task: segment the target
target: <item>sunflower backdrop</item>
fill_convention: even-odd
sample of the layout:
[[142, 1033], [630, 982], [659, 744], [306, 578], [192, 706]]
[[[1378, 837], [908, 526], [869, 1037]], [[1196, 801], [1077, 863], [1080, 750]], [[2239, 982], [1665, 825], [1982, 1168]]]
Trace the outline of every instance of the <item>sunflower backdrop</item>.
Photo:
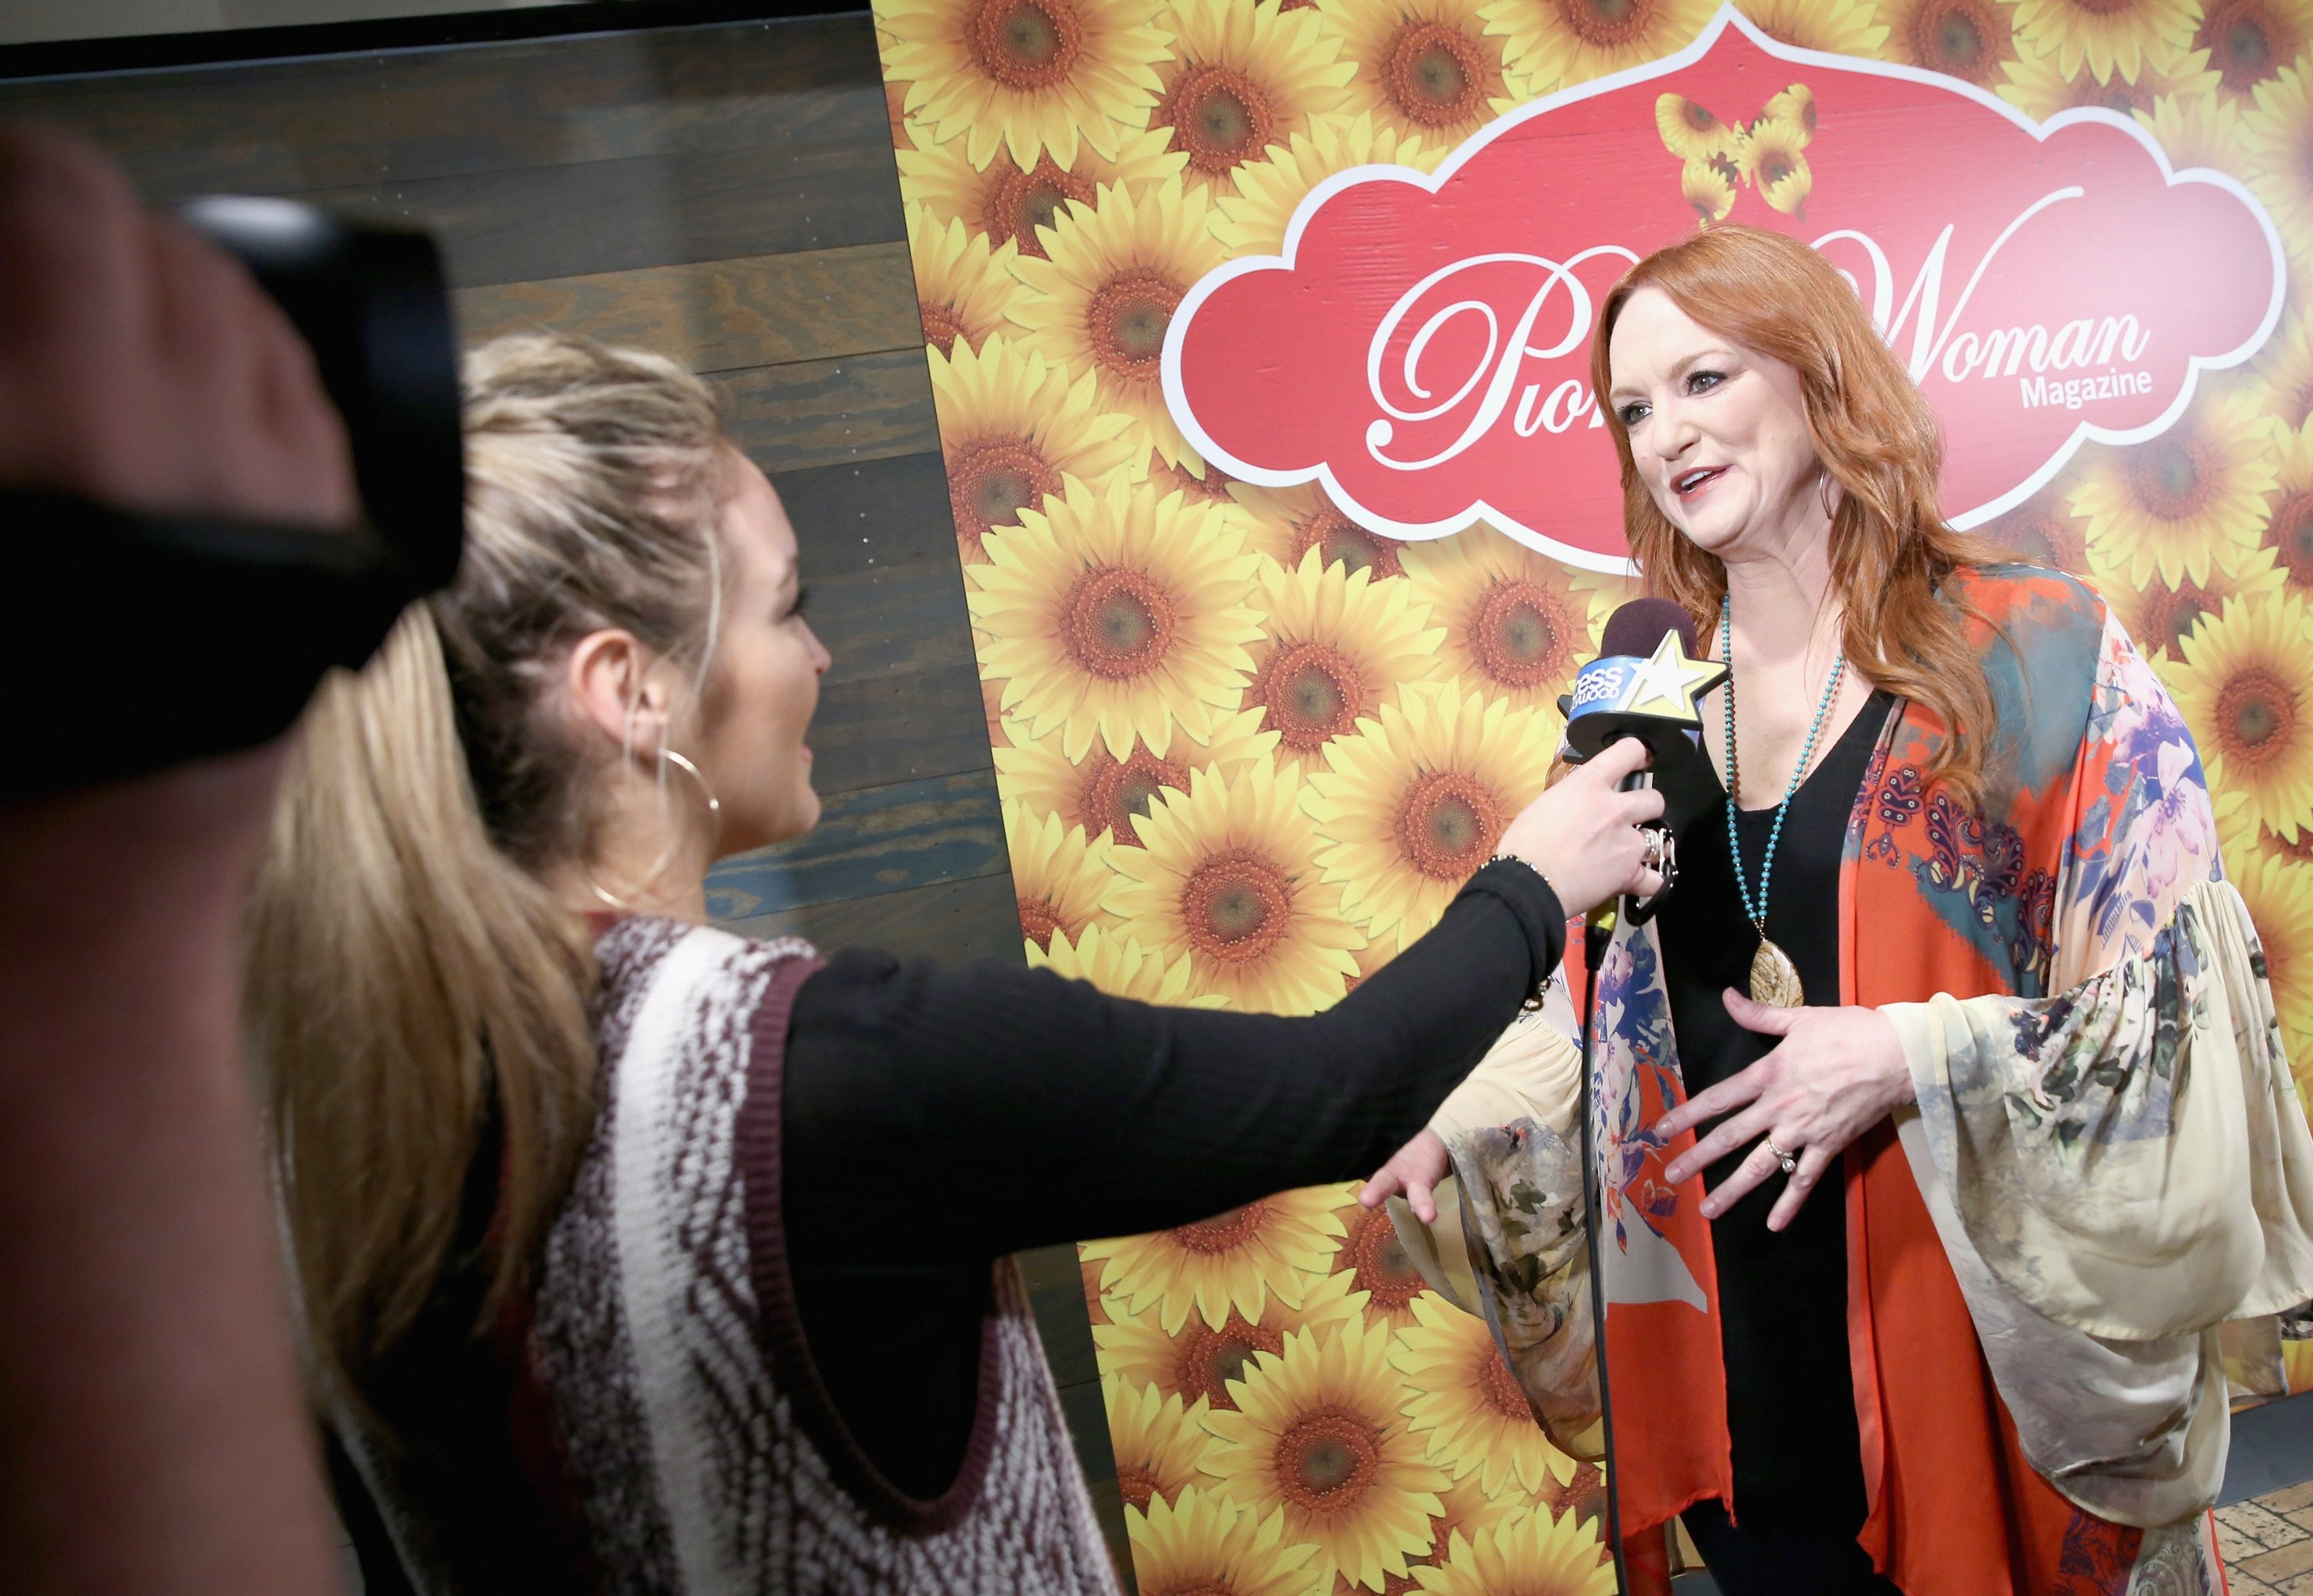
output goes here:
[[[1516, 808], [1539, 789], [1560, 727], [1554, 700], [1632, 582], [1568, 565], [1482, 524], [1435, 542], [1399, 542], [1359, 525], [1317, 485], [1256, 487], [1200, 460], [1168, 407], [1160, 373], [1170, 320], [1201, 277], [1231, 260], [1280, 251], [1297, 206], [1332, 174], [1377, 163], [1431, 171], [1471, 135], [1523, 103], [1680, 51], [1712, 20], [1700, 0], [875, 0], [917, 281], [1030, 959], [1138, 997], [1298, 1013], [1328, 1005], [1429, 925]], [[2088, 105], [2133, 117], [2180, 168], [2210, 166], [2246, 185], [2280, 228], [2290, 272], [2282, 321], [2253, 360], [2202, 376], [2188, 412], [2149, 442], [2084, 445], [2056, 476], [1982, 529], [2025, 558], [2088, 577], [2113, 602], [2191, 719], [2218, 792], [2226, 859], [2259, 921], [2300, 1080], [2313, 1096], [2313, 0], [1753, 0], [1750, 21], [1785, 44], [1936, 71], [1990, 91], [2035, 119]], [[1142, 1588], [1267, 1595], [1600, 1592], [1599, 1478], [1543, 1442], [1480, 1324], [1426, 1294], [1388, 1225], [1341, 1187], [1280, 1195], [1162, 1235], [1086, 1244], [1091, 1314]], [[1794, 216], [1809, 202], [1814, 105], [1796, 83], [1746, 128], [1667, 93], [1659, 115], [1685, 199], [1707, 225], [1748, 193]], [[2292, 1375], [2313, 1388], [2311, 1341]]]

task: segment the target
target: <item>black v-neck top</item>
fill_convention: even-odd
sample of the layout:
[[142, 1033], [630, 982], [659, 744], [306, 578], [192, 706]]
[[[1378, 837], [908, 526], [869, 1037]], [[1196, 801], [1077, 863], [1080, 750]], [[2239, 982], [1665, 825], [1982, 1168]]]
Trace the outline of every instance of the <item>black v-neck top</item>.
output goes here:
[[[1844, 1202], [1835, 1164], [1786, 1230], [1770, 1233], [1764, 1221], [1784, 1186], [1781, 1176], [1764, 1182], [1712, 1222], [1736, 1497], [1730, 1508], [1745, 1529], [1852, 1539], [1867, 1512], [1847, 1337]], [[1745, 1030], [1728, 1016], [1720, 995], [1728, 986], [1746, 992], [1757, 939], [1736, 888], [1722, 803], [1677, 833], [1678, 883], [1657, 916], [1667, 990], [1685, 1089], [1691, 1094], [1735, 1075], [1768, 1052], [1774, 1039]], [[1884, 690], [1875, 694], [1790, 798], [1768, 886], [1767, 932], [1796, 965], [1809, 1006], [1841, 1003], [1837, 879], [1844, 838], [1872, 751], [1895, 699]], [[1736, 811], [1744, 869], [1755, 903], [1774, 809]], [[1709, 1168], [1704, 1182], [1714, 1189], [1751, 1150], [1747, 1145]]]

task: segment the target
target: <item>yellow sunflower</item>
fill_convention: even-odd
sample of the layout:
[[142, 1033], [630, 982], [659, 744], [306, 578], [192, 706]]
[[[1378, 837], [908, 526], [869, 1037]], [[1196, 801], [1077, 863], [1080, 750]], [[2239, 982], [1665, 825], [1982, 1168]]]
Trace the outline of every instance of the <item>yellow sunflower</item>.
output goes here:
[[1656, 111], [1657, 129], [1666, 149], [1686, 163], [1731, 163], [1743, 137], [1741, 124], [1730, 124], [1699, 101], [1682, 94], [1666, 92], [1657, 98]]
[[1272, 1292], [1288, 1306], [1297, 1306], [1309, 1282], [1323, 1275], [1343, 1229], [1333, 1210], [1332, 1187], [1320, 1187], [1263, 1197], [1206, 1220], [1146, 1235], [1085, 1242], [1079, 1249], [1082, 1258], [1106, 1260], [1100, 1284], [1103, 1294], [1123, 1299], [1125, 1312], [1139, 1316], [1154, 1307], [1161, 1327], [1168, 1335], [1177, 1332], [1193, 1308], [1209, 1328], [1221, 1328], [1233, 1309], [1248, 1320], [1257, 1320]]
[[1729, 160], [1721, 158], [1711, 160], [1689, 160], [1684, 163], [1681, 174], [1682, 198], [1696, 211], [1700, 226], [1723, 220], [1731, 210], [1737, 197], [1737, 170]]
[[[2313, 1389], [2313, 1339], [2283, 1339], [2282, 1347], [2288, 1390], [2293, 1395]], [[2313, 1105], [2313, 1092], [2309, 1092], [2304, 1080], [2300, 1079], [2300, 1094], [2306, 1096], [2309, 1105]], [[2313, 1112], [2313, 1107], [2309, 1107], [2309, 1112]]]
[[1221, 1495], [1191, 1486], [1174, 1503], [1155, 1500], [1145, 1511], [1127, 1505], [1126, 1521], [1138, 1586], [1151, 1596], [1324, 1596], [1327, 1584], [1313, 1561], [1316, 1549], [1309, 1544], [1291, 1544], [1284, 1535], [1285, 1515], [1274, 1510], [1263, 1518]]
[[1403, 1409], [1416, 1431], [1427, 1436], [1428, 1459], [1449, 1469], [1457, 1480], [1476, 1472], [1486, 1493], [1496, 1493], [1513, 1481], [1528, 1499], [1552, 1485], [1561, 1489], [1573, 1480], [1577, 1463], [1552, 1446], [1535, 1421], [1529, 1403], [1506, 1363], [1484, 1319], [1452, 1307], [1432, 1293], [1415, 1299], [1412, 1309], [1419, 1324], [1400, 1333], [1391, 1357], [1413, 1394]]
[[1371, 114], [1377, 127], [1420, 138], [1442, 153], [1526, 97], [1506, 71], [1505, 41], [1487, 30], [1479, 0], [1315, 0], [1323, 24], [1357, 68], [1344, 108], [1351, 116]]
[[974, 167], [960, 140], [901, 153], [897, 156], [902, 193], [909, 203], [924, 205], [940, 222], [962, 221], [968, 229], [986, 235], [994, 248], [1010, 242], [1021, 255], [1042, 259], [1046, 249], [1039, 230], [1050, 228], [1069, 202], [1095, 204], [1102, 189], [1118, 189], [1136, 195], [1149, 185], [1177, 176], [1186, 165], [1186, 154], [1170, 150], [1171, 129], [1159, 128], [1124, 135], [1112, 160], [1086, 148], [1065, 168], [1048, 153], [1025, 171], [1008, 159]]
[[885, 0], [877, 9], [878, 24], [890, 36], [883, 52], [886, 76], [910, 83], [905, 110], [919, 134], [938, 144], [962, 137], [973, 166], [985, 169], [1003, 148], [1022, 171], [1031, 170], [1048, 150], [1063, 169], [1074, 163], [1080, 140], [1103, 156], [1113, 157], [1124, 133], [1145, 128], [1157, 93], [1156, 65], [1167, 57], [1166, 35], [1156, 23], [1156, 0]]
[[2157, 580], [2139, 587], [2128, 580], [2129, 552], [2100, 543], [2089, 547], [2089, 573], [2140, 652], [2164, 663], [2181, 657], [2181, 643], [2206, 616], [2219, 613], [2230, 599], [2280, 591], [2287, 579], [2272, 550], [2261, 548], [2241, 556], [2231, 569], [2212, 562], [2205, 583], [2185, 578], [2175, 585]]
[[1368, 1321], [1385, 1324], [1401, 1333], [1419, 1324], [1412, 1306], [1429, 1290], [1418, 1266], [1406, 1252], [1385, 1205], [1368, 1209], [1355, 1201], [1356, 1186], [1345, 1186], [1341, 1210], [1347, 1231], [1331, 1265], [1336, 1276], [1347, 1281]]
[[1306, 1282], [1299, 1306], [1292, 1307], [1272, 1293], [1261, 1314], [1251, 1320], [1234, 1309], [1219, 1328], [1209, 1327], [1200, 1316], [1191, 1315], [1175, 1333], [1166, 1334], [1156, 1314], [1132, 1316], [1120, 1298], [1099, 1298], [1108, 1321], [1094, 1324], [1094, 1339], [1100, 1370], [1208, 1409], [1235, 1410], [1230, 1381], [1241, 1380], [1256, 1353], [1281, 1354], [1287, 1336], [1305, 1329], [1324, 1337], [1343, 1325], [1359, 1325], [1363, 1299], [1352, 1293], [1347, 1275], [1329, 1274]]
[[2240, 166], [2240, 121], [2238, 102], [2207, 93], [2166, 93], [2155, 100], [2150, 111], [2136, 110], [2134, 119], [2152, 135], [2175, 171], [2203, 168], [2236, 172]]
[[2019, 40], [2034, 53], [2055, 56], [2065, 74], [2077, 73], [2084, 63], [2098, 80], [2108, 80], [2115, 74], [2132, 82], [2141, 72], [2147, 51], [2156, 50], [2180, 54], [2190, 50], [2199, 15], [2194, 0], [2017, 0], [2017, 31]]
[[1134, 824], [1144, 847], [1117, 849], [1111, 858], [1120, 877], [1103, 904], [1143, 946], [1167, 961], [1189, 954], [1198, 991], [1222, 993], [1236, 1009], [1288, 1014], [1312, 1012], [1340, 1000], [1357, 967], [1350, 954], [1367, 940], [1341, 913], [1340, 888], [1322, 882], [1315, 856], [1321, 844], [1314, 823], [1296, 804], [1297, 785], [1262, 762], [1227, 779], [1210, 769], [1194, 773], [1188, 796], [1163, 789]]
[[1403, 575], [1399, 555], [1403, 544], [1356, 525], [1341, 513], [1315, 483], [1274, 489], [1236, 483], [1228, 490], [1252, 518], [1249, 535], [1252, 546], [1283, 567], [1297, 567], [1306, 553], [1316, 549], [1326, 565], [1342, 564], [1350, 571], [1369, 571], [1375, 580]]
[[910, 203], [907, 207], [909, 242], [926, 343], [944, 356], [952, 355], [958, 341], [974, 349], [1006, 327], [1005, 307], [1018, 286], [1008, 267], [1016, 250], [1008, 242], [992, 251], [986, 236], [971, 233], [960, 220], [942, 225], [926, 207]]
[[1860, 57], [1875, 57], [1885, 44], [1890, 30], [1877, 22], [1875, 4], [1869, 0], [1837, 0], [1832, 4], [1820, 0], [1746, 0], [1741, 8], [1748, 20], [1771, 37], [1796, 48]]
[[1234, 1385], [1237, 1411], [1209, 1413], [1205, 1423], [1218, 1440], [1201, 1465], [1221, 1491], [1257, 1513], [1283, 1511], [1287, 1540], [1317, 1545], [1317, 1564], [1328, 1586], [1337, 1577], [1380, 1592], [1387, 1575], [1408, 1576], [1408, 1556], [1423, 1555], [1433, 1546], [1429, 1518], [1443, 1510], [1438, 1495], [1448, 1476], [1422, 1458], [1422, 1445], [1398, 1410], [1405, 1396], [1403, 1380], [1386, 1361], [1390, 1333], [1385, 1326], [1342, 1327], [1322, 1341], [1306, 1330], [1288, 1336], [1281, 1354], [1258, 1353], [1253, 1369]]
[[2216, 616], [2205, 618], [2182, 642], [2183, 663], [2162, 673], [2194, 733], [2213, 783], [2219, 779], [2245, 796], [2256, 823], [2291, 844], [2313, 823], [2313, 604], [2297, 593], [2282, 592], [2232, 600]]
[[1439, 675], [1464, 675], [1482, 690], [1525, 708], [1554, 708], [1556, 696], [1570, 689], [1577, 666], [1593, 655], [1606, 611], [1597, 604], [1598, 588], [1579, 589], [1566, 567], [1485, 526], [1473, 526], [1447, 538], [1403, 545], [1399, 556], [1418, 596], [1431, 606], [1433, 619], [1448, 629]]
[[2313, 75], [2303, 65], [2282, 68], [2274, 78], [2256, 84], [2253, 107], [2244, 117], [2242, 138], [2250, 186], [2266, 205], [2293, 256], [2313, 247]]
[[2194, 45], [2208, 53], [2211, 66], [2219, 72], [2223, 93], [2244, 99], [2300, 54], [2309, 41], [2308, 16], [2302, 7], [2290, 0], [2210, 0], [2203, 7]]
[[2074, 513], [2070, 499], [2077, 481], [2068, 472], [2061, 472], [2024, 502], [1974, 529], [1975, 533], [2021, 562], [2085, 577], [2089, 571], [2086, 519]]
[[1353, 118], [1337, 115], [1314, 118], [1306, 128], [1271, 145], [1267, 161], [1237, 169], [1234, 192], [1218, 198], [1211, 229], [1232, 256], [1281, 253], [1286, 233], [1295, 210], [1321, 181], [1337, 172], [1368, 164], [1396, 164], [1432, 172], [1447, 154], [1445, 144], [1425, 141], [1365, 110]]
[[1187, 793], [1192, 772], [1211, 768], [1228, 779], [1251, 763], [1266, 760], [1279, 743], [1279, 733], [1262, 729], [1266, 710], [1257, 708], [1220, 716], [1202, 739], [1177, 730], [1166, 757], [1158, 757], [1142, 741], [1121, 762], [1097, 743], [1079, 761], [1068, 760], [1060, 734], [1035, 739], [1021, 734], [994, 747], [1001, 793], [1127, 848], [1141, 845], [1131, 817], [1145, 814], [1160, 789]]
[[1748, 127], [1737, 157], [1737, 170], [1743, 181], [1754, 186], [1772, 207], [1785, 214], [1801, 214], [1811, 189], [1811, 170], [1803, 152], [1810, 136], [1800, 123], [1778, 118], [1764, 118]]
[[1231, 490], [1236, 481], [1200, 457], [1192, 449], [1183, 449], [1180, 464], [1166, 461], [1162, 454], [1151, 449], [1148, 459], [1148, 480], [1154, 489], [1161, 494], [1179, 490], [1192, 499], [1229, 505], [1235, 502]]
[[1614, 1596], [1616, 1587], [1614, 1567], [1595, 1525], [1578, 1524], [1571, 1513], [1554, 1521], [1544, 1512], [1526, 1514], [1473, 1542], [1456, 1534], [1442, 1561], [1413, 1571], [1420, 1591], [1442, 1596], [1488, 1596], [1514, 1590], [1520, 1596]]
[[1098, 409], [1095, 385], [1088, 375], [1071, 380], [1069, 373], [998, 333], [977, 346], [968, 339], [951, 355], [928, 351], [936, 410], [950, 487], [952, 515], [962, 557], [968, 565], [985, 562], [987, 536], [993, 528], [1017, 529], [1023, 511], [1036, 511], [1075, 481], [1098, 494], [1113, 482], [1133, 479], [1136, 456], [1123, 437], [1130, 421]]
[[986, 636], [980, 648], [983, 674], [1007, 680], [1002, 713], [1025, 722], [1031, 737], [1062, 729], [1064, 754], [1080, 761], [1097, 737], [1120, 760], [1129, 757], [1138, 739], [1161, 758], [1170, 753], [1175, 723], [1193, 736], [1208, 736], [1219, 715], [1237, 710], [1252, 664], [1244, 646], [1260, 637], [1259, 615], [1248, 604], [1259, 559], [1246, 551], [1234, 509], [1188, 503], [1177, 494], [1155, 501], [1119, 476], [1102, 496], [1079, 481], [985, 539], [990, 563], [966, 567], [970, 613]]
[[1319, 550], [1311, 549], [1295, 569], [1265, 562], [1257, 601], [1267, 617], [1263, 639], [1251, 648], [1254, 673], [1244, 702], [1264, 708], [1268, 726], [1281, 735], [1278, 758], [1306, 774], [1334, 739], [1355, 734], [1359, 721], [1397, 701], [1401, 685], [1426, 678], [1434, 668], [1445, 630], [1429, 626], [1429, 613], [1405, 582], [1373, 582], [1369, 570], [1352, 573], [1341, 563], [1326, 565]]
[[1303, 801], [1326, 843], [1318, 855], [1326, 882], [1341, 885], [1341, 908], [1375, 942], [1395, 939], [1401, 949], [1429, 930], [1473, 873], [1490, 857], [1504, 826], [1543, 788], [1559, 742], [1561, 724], [1555, 713], [1485, 696], [1467, 676], [1447, 683], [1409, 685], [1396, 702], [1384, 702], [1356, 735], [1339, 737], [1325, 747], [1324, 768], [1311, 771]]
[[2313, 319], [2288, 321], [2252, 361], [2245, 375], [2262, 410], [2293, 434], [2313, 418]]
[[1136, 941], [1121, 939], [1097, 923], [1088, 924], [1074, 940], [1065, 930], [1054, 930], [1045, 947], [1029, 939], [1024, 950], [1030, 968], [1050, 968], [1064, 978], [1083, 980], [1108, 994], [1168, 1007], [1220, 1008], [1220, 998], [1189, 992], [1192, 972], [1185, 957], [1168, 966], [1144, 951]]
[[2284, 1046], [2301, 1097], [2313, 1100], [2313, 866], [2266, 848], [2236, 847], [2236, 838], [2227, 842], [2224, 854], [2228, 877], [2241, 893], [2259, 936]]
[[1708, 0], [1487, 0], [1481, 10], [1490, 31], [1505, 37], [1509, 70], [1520, 83], [1520, 98], [1535, 97], [1672, 54], [1693, 40], [1716, 9]]
[[1466, 1539], [1475, 1540], [1502, 1525], [1535, 1510], [1533, 1503], [1521, 1501], [1515, 1492], [1507, 1492], [1498, 1496], [1486, 1494], [1476, 1473], [1462, 1477], [1438, 1494], [1445, 1511], [1431, 1520], [1436, 1548], [1447, 1548], [1457, 1531]]
[[2161, 436], [2136, 445], [2103, 446], [2080, 457], [2071, 507], [2088, 518], [2092, 557], [2104, 557], [2115, 569], [2124, 558], [2128, 582], [2142, 586], [2157, 578], [2175, 586], [2187, 578], [2205, 585], [2213, 565], [2232, 569], [2256, 546], [2270, 495], [2277, 485], [2271, 428], [2248, 399], [2238, 395], [2205, 397]]
[[2177, 96], [2189, 104], [2212, 96], [2220, 79], [2209, 67], [2207, 52], [2147, 48], [2138, 74], [2133, 80], [2116, 75], [2101, 81], [2089, 73], [2064, 73], [2055, 54], [2038, 54], [2003, 64], [2005, 82], [1996, 84], [1997, 92], [2034, 119], [2044, 121], [2066, 110], [2080, 107], [2098, 107], [2135, 115], [2141, 119], [2151, 112], [2162, 96]]
[[2015, 0], [1882, 0], [1878, 20], [1889, 26], [1885, 57], [1962, 79], [1984, 88], [1996, 88], [2003, 82], [2003, 66], [2018, 59]]
[[1208, 190], [1173, 180], [1139, 194], [1104, 190], [1095, 207], [1073, 201], [1042, 236], [1050, 258], [1017, 260], [1014, 269], [1029, 291], [1016, 299], [1010, 313], [1030, 347], [1077, 372], [1090, 372], [1097, 378], [1103, 408], [1131, 416], [1136, 447], [1156, 449], [1166, 461], [1180, 464], [1190, 453], [1165, 403], [1159, 379], [1165, 338], [1174, 312], [1192, 286], [1227, 259], [1209, 228], [1210, 204]]
[[1200, 1485], [1198, 1459], [1209, 1442], [1202, 1423], [1208, 1405], [1201, 1397], [1186, 1407], [1180, 1394], [1165, 1396], [1151, 1386], [1133, 1383], [1113, 1373], [1102, 1379], [1102, 1389], [1121, 1495], [1127, 1507], [1146, 1513], [1154, 1500], [1174, 1502], [1183, 1491]]
[[1229, 193], [1239, 169], [1263, 161], [1267, 149], [1306, 130], [1312, 119], [1339, 108], [1356, 65], [1341, 59], [1338, 41], [1325, 35], [1315, 15], [1244, 4], [1241, 0], [1176, 0], [1169, 13], [1174, 31], [1174, 60], [1160, 70], [1161, 93], [1150, 123], [1171, 129], [1173, 148], [1186, 154], [1189, 179]]
[[1113, 877], [1105, 860], [1111, 844], [1104, 838], [1088, 839], [1082, 826], [1066, 826], [1057, 815], [1039, 814], [1016, 800], [1003, 805], [1007, 851], [1024, 936], [1035, 948], [1050, 949], [1057, 934], [1074, 939], [1104, 921], [1099, 900]]
[[2301, 593], [2313, 594], [2313, 419], [2292, 428], [2278, 428], [2278, 488], [2263, 535], [2264, 546], [2273, 553], [2289, 586]]

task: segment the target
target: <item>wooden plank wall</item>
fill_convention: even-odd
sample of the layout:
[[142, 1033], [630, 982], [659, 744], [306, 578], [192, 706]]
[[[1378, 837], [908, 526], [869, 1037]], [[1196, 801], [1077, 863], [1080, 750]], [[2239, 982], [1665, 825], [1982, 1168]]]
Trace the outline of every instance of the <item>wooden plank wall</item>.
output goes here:
[[[796, 844], [724, 861], [710, 878], [710, 907], [734, 929], [942, 957], [1022, 956], [871, 26], [866, 14], [0, 84], [0, 111], [75, 125], [120, 157], [155, 201], [218, 191], [283, 194], [429, 227], [444, 243], [465, 337], [547, 326], [651, 347], [686, 361], [718, 391], [737, 440], [778, 484], [798, 530], [818, 630], [834, 655], [812, 737], [825, 817]], [[1074, 1250], [1063, 1246], [1025, 1257], [1054, 1373], [1113, 1544], [1122, 1550], [1121, 1509]]]

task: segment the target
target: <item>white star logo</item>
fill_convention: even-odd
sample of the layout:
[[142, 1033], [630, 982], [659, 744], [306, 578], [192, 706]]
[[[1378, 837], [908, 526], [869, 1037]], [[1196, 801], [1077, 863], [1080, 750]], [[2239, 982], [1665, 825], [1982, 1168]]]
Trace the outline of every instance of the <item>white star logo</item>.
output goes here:
[[1623, 712], [1650, 715], [1701, 725], [1695, 700], [1724, 679], [1725, 668], [1713, 661], [1687, 659], [1676, 631], [1667, 632], [1653, 655], [1636, 666], [1629, 692], [1620, 708]]

